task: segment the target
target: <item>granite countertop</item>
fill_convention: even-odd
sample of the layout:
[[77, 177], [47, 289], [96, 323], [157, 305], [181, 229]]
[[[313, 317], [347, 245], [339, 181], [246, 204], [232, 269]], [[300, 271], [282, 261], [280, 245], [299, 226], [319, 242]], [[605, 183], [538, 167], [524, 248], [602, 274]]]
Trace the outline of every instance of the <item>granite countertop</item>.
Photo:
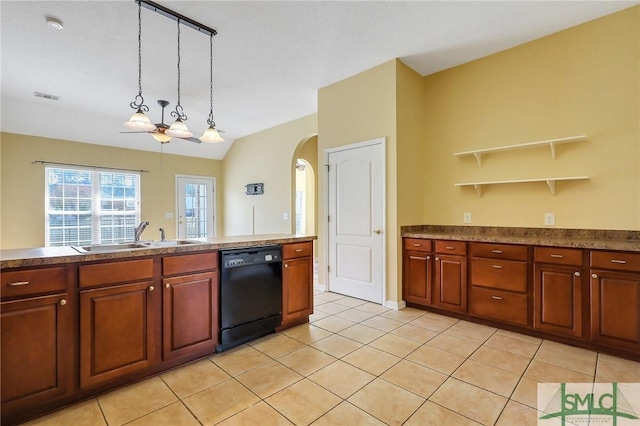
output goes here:
[[582, 229], [540, 228], [492, 227], [462, 226], [428, 225], [401, 226], [401, 236], [406, 237], [483, 242], [536, 245], [542, 246], [580, 248], [587, 249], [597, 249], [640, 252], [640, 231], [614, 230], [598, 230]]
[[103, 260], [130, 258], [163, 254], [196, 252], [206, 250], [226, 249], [310, 241], [315, 240], [316, 236], [305, 236], [290, 234], [264, 234], [260, 235], [216, 237], [196, 239], [188, 239], [197, 243], [174, 246], [157, 246], [107, 252], [80, 253], [71, 247], [46, 247], [0, 250], [0, 269], [33, 266], [51, 265], [67, 263], [76, 263]]

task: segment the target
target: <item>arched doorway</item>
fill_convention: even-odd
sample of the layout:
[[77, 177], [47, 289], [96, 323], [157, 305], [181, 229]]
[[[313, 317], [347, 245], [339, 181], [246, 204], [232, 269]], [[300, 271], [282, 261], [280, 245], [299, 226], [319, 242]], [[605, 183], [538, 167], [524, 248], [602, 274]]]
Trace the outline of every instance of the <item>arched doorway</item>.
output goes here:
[[317, 235], [317, 169], [318, 165], [317, 156], [317, 135], [313, 135], [302, 140], [296, 149], [292, 161], [292, 210], [293, 214], [292, 227], [292, 232], [303, 235]]

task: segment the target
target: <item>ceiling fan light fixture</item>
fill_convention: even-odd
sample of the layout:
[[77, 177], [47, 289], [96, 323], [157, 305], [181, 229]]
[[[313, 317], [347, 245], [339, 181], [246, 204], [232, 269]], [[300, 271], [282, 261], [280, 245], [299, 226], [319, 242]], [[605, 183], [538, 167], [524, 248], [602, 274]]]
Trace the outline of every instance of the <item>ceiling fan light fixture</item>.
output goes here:
[[185, 123], [179, 118], [177, 118], [174, 123], [170, 127], [170, 128], [166, 130], [165, 134], [171, 137], [185, 138], [189, 138], [193, 136], [192, 132], [189, 131]]
[[205, 131], [202, 136], [201, 135], [198, 139], [202, 142], [207, 143], [220, 143], [224, 142], [224, 140], [219, 133], [217, 129], [216, 130], [214, 126], [209, 126]]
[[139, 110], [131, 116], [128, 121], [124, 123], [126, 127], [133, 130], [144, 131], [152, 131], [156, 129], [156, 127], [144, 113], [141, 109], [137, 109]]

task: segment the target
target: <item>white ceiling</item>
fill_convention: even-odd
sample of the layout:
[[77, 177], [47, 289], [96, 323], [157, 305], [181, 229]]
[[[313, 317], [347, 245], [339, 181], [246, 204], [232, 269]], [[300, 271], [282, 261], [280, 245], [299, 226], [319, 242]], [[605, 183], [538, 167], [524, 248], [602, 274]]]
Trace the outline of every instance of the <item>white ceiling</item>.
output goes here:
[[[222, 159], [234, 139], [316, 112], [318, 89], [397, 57], [424, 76], [540, 37], [640, 3], [640, 1], [410, 1], [156, 1], [162, 5], [218, 31], [214, 39], [214, 117], [226, 140], [220, 145], [198, 144], [177, 139], [163, 146], [164, 152], [214, 159]], [[1, 131], [160, 152], [160, 145], [147, 134], [119, 134], [126, 129], [123, 125], [133, 111], [128, 107], [137, 92], [137, 4], [133, 1], [1, 1]], [[164, 121], [170, 124], [173, 120], [168, 114], [177, 101], [177, 37], [176, 22], [143, 7], [142, 12], [142, 74], [143, 93], [152, 122], [160, 122], [159, 98], [171, 101]], [[188, 117], [187, 123], [196, 137], [204, 131], [209, 110], [209, 37], [183, 25], [181, 31], [181, 102]], [[44, 24], [47, 15], [64, 21], [64, 30], [58, 31]], [[34, 91], [60, 96], [59, 102], [33, 97]]]

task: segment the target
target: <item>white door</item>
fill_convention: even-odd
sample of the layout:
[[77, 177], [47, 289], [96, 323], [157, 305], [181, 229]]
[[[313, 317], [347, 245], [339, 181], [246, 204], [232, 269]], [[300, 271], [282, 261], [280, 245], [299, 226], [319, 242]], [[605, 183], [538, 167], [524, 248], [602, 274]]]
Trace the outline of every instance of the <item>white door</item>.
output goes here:
[[177, 209], [178, 213], [177, 224], [178, 239], [211, 237], [215, 236], [215, 206], [214, 201], [215, 179], [211, 178], [194, 177], [186, 176], [177, 176]]
[[328, 169], [329, 253], [329, 278], [328, 287], [331, 291], [378, 303], [383, 302], [384, 240], [383, 227], [384, 217], [384, 138], [348, 146], [328, 151]]

